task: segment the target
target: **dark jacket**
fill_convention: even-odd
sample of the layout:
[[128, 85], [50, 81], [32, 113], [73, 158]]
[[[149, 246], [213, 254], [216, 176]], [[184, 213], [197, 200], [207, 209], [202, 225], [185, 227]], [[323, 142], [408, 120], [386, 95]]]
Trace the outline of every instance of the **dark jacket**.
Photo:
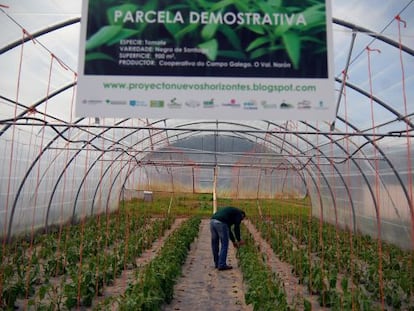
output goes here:
[[[215, 213], [213, 214], [212, 219], [215, 219], [227, 224], [229, 228], [229, 236], [230, 240], [234, 243], [236, 240], [239, 241], [241, 240], [240, 229], [240, 224], [245, 214], [243, 211], [237, 208], [228, 206], [229, 207], [224, 207], [220, 209]], [[234, 235], [233, 233], [231, 229], [232, 228], [230, 227], [234, 225]]]

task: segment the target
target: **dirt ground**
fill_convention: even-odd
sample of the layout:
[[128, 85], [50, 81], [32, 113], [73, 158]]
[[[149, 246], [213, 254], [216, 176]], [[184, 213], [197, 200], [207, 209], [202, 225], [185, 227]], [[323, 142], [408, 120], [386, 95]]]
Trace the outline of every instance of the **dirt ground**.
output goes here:
[[[214, 268], [211, 252], [209, 225], [208, 219], [202, 221], [198, 238], [193, 243], [186, 262], [183, 267], [183, 276], [178, 280], [174, 290], [174, 299], [169, 305], [165, 305], [163, 311], [195, 311], [248, 311], [253, 310], [252, 305], [246, 305], [244, 301], [245, 285], [243, 282], [242, 273], [238, 265], [235, 255], [235, 249], [231, 246], [229, 247], [228, 260], [228, 264], [233, 266], [233, 270], [223, 271], [219, 271]], [[273, 271], [283, 280], [288, 300], [291, 306], [297, 310], [303, 310], [303, 301], [298, 298], [304, 295], [312, 304], [312, 310], [322, 310], [314, 297], [308, 296], [304, 287], [298, 284], [298, 280], [291, 274], [291, 267], [277, 259], [270, 247], [261, 237], [252, 224], [247, 219], [244, 223], [252, 234], [261, 250], [265, 255], [266, 261]]]
[[174, 291], [174, 298], [172, 302], [164, 307], [164, 311], [176, 310], [189, 311], [244, 311], [253, 310], [251, 306], [247, 306], [244, 302], [244, 287], [241, 271], [237, 265], [237, 260], [235, 256], [235, 250], [231, 245], [229, 248], [227, 264], [232, 265], [234, 269], [225, 271], [219, 271], [214, 268], [214, 264], [211, 253], [209, 224], [209, 220], [203, 220], [201, 224], [198, 238], [193, 243], [185, 264], [183, 268], [183, 274], [176, 284]]

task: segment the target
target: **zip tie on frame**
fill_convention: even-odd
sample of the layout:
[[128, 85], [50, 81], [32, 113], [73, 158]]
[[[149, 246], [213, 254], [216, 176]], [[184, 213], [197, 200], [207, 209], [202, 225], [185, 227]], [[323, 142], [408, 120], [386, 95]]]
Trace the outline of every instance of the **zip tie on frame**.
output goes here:
[[57, 56], [56, 58], [55, 54], [51, 53], [51, 57], [57, 61], [61, 66], [63, 69], [68, 70], [70, 69], [64, 64], [62, 60], [60, 60]]
[[33, 44], [36, 44], [36, 42], [34, 38], [26, 29], [22, 28], [23, 34], [30, 38], [32, 40]]
[[30, 106], [27, 111], [28, 114], [31, 115], [29, 114], [34, 114], [38, 112], [35, 106]]
[[342, 69], [342, 74], [344, 79], [347, 78], [345, 79], [349, 79], [349, 77], [348, 72], [344, 69], [343, 71]]
[[404, 28], [406, 28], [407, 24], [405, 20], [401, 19], [400, 15], [396, 15], [398, 16], [395, 16], [395, 19], [404, 25]]
[[381, 53], [381, 50], [377, 49], [372, 49], [368, 46], [365, 48], [369, 51], [367, 52], [375, 52], [373, 51], [380, 53]]

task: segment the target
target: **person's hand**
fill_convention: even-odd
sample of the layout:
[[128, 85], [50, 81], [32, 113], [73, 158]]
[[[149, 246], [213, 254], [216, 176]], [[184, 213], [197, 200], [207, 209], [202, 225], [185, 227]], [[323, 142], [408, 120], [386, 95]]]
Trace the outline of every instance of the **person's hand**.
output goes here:
[[235, 248], [238, 248], [246, 243], [245, 242], [244, 240], [239, 240], [241, 241], [237, 241], [233, 243], [233, 244]]

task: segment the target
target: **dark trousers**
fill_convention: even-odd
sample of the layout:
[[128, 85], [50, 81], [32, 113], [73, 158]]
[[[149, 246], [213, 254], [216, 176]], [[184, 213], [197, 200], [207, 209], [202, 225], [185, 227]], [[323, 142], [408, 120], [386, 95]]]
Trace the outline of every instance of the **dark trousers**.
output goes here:
[[[229, 228], [227, 224], [215, 219], [211, 219], [210, 223], [211, 239], [211, 245], [215, 267], [218, 268], [225, 267], [227, 264], [227, 255], [229, 243]], [[221, 243], [221, 248], [219, 247]]]

